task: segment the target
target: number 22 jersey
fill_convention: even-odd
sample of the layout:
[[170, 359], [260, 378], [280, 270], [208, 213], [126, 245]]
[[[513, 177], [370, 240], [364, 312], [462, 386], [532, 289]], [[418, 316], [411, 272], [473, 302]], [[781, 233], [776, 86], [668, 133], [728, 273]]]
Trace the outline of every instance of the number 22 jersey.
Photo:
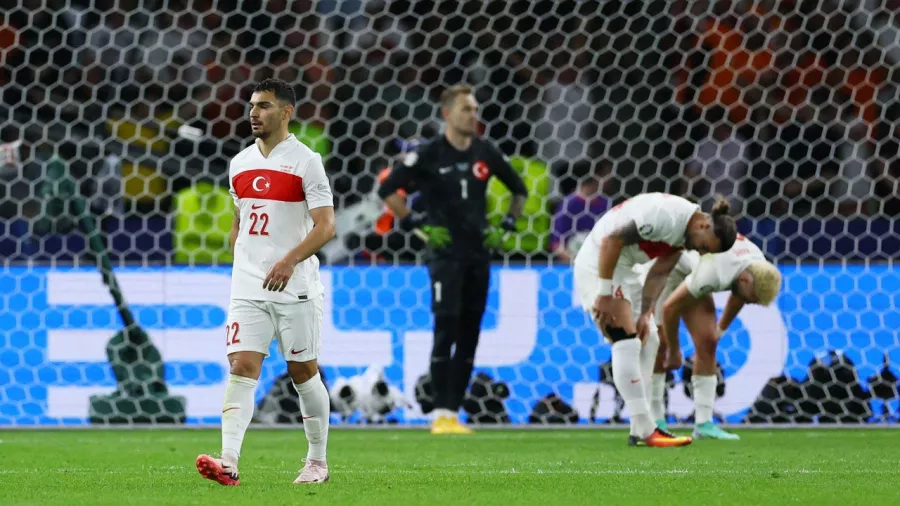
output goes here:
[[263, 156], [256, 142], [242, 151], [231, 160], [229, 168], [230, 192], [240, 213], [240, 228], [235, 246], [231, 292], [231, 299], [260, 300], [279, 302], [295, 302], [313, 299], [322, 293], [323, 287], [320, 280], [318, 260], [314, 255], [297, 265], [284, 291], [278, 292], [263, 289], [263, 282], [270, 269], [309, 234], [314, 225], [309, 210], [333, 205], [333, 196], [320, 156], [291, 135], [273, 149], [267, 158]]

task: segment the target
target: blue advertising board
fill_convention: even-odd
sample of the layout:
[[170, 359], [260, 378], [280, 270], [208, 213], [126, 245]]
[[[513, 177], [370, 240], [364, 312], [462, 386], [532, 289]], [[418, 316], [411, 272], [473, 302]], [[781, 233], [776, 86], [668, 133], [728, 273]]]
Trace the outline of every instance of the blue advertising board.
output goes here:
[[[726, 379], [725, 393], [717, 401], [716, 411], [730, 422], [741, 422], [771, 377], [783, 375], [800, 382], [807, 379], [810, 362], [837, 350], [854, 362], [861, 387], [868, 390], [867, 379], [887, 369], [900, 377], [900, 276], [886, 266], [785, 267], [782, 294], [772, 307], [747, 306], [719, 345], [718, 357]], [[112, 393], [116, 384], [104, 347], [122, 324], [96, 269], [28, 267], [12, 267], [0, 272], [0, 425], [86, 425], [90, 395]], [[525, 423], [536, 402], [554, 392], [576, 408], [583, 422], [609, 419], [617, 409], [611, 385], [600, 383], [600, 365], [609, 361], [610, 350], [572, 296], [571, 270], [560, 268], [494, 268], [476, 368], [510, 387], [506, 408], [512, 423]], [[393, 413], [399, 422], [420, 423], [425, 419], [414, 399], [415, 382], [427, 371], [431, 342], [430, 292], [427, 271], [420, 267], [323, 267], [323, 282], [326, 287], [321, 364], [329, 383], [361, 373], [371, 366], [383, 366], [386, 379], [409, 399], [412, 406]], [[124, 268], [117, 270], [118, 279], [140, 325], [146, 329], [163, 356], [169, 389], [187, 399], [188, 423], [218, 423], [227, 369], [225, 353], [225, 323], [230, 287], [230, 268]], [[257, 395], [260, 399], [285, 368], [273, 344], [272, 355], [266, 362]], [[693, 407], [678, 383], [669, 392], [669, 410], [677, 417], [689, 416]], [[897, 422], [897, 399], [874, 400], [872, 420]], [[691, 355], [690, 339], [681, 329], [686, 356]], [[728, 294], [716, 294], [717, 307], [721, 309]]]

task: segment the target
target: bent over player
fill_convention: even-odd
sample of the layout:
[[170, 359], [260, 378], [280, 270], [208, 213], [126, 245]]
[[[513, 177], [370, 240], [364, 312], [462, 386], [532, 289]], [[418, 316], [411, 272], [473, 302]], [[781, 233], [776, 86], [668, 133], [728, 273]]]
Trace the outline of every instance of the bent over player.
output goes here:
[[[729, 440], [740, 439], [737, 435], [724, 431], [713, 423], [713, 409], [716, 392], [716, 350], [718, 342], [745, 304], [770, 305], [780, 291], [781, 275], [777, 268], [766, 260], [762, 252], [754, 243], [739, 234], [734, 245], [725, 252], [706, 256], [694, 261], [694, 268], [664, 301], [661, 312], [656, 315], [664, 322], [660, 355], [668, 353], [665, 368], [674, 369], [680, 367], [683, 360], [678, 333], [678, 323], [682, 318], [695, 344], [695, 353], [691, 378], [695, 408], [694, 438]], [[651, 397], [654, 405], [662, 406], [665, 372], [658, 367], [654, 374]], [[712, 292], [731, 291], [720, 321], [716, 324], [716, 313]], [[656, 406], [654, 416], [664, 418]]]
[[[379, 188], [379, 195], [395, 215], [405, 221], [408, 229], [416, 229], [426, 237], [429, 248], [428, 266], [431, 282], [434, 337], [430, 368], [435, 409], [432, 432], [436, 434], [466, 434], [472, 431], [458, 421], [458, 411], [470, 380], [488, 294], [490, 271], [490, 250], [499, 246], [504, 234], [516, 230], [516, 221], [522, 213], [527, 193], [524, 182], [497, 147], [476, 136], [478, 104], [471, 89], [463, 85], [446, 89], [441, 97], [441, 108], [446, 127], [443, 135], [423, 145], [392, 172]], [[509, 210], [499, 229], [488, 227], [485, 194], [490, 176], [497, 176], [514, 195]], [[419, 192], [426, 211], [420, 215], [411, 214], [403, 198], [396, 193], [400, 189]], [[451, 347], [456, 347], [451, 358]]]
[[229, 167], [230, 187], [236, 208], [231, 237], [234, 259], [230, 303], [226, 326], [226, 347], [230, 368], [222, 414], [222, 458], [200, 455], [195, 463], [200, 474], [223, 485], [239, 485], [238, 461], [245, 432], [253, 416], [255, 390], [264, 358], [268, 355], [272, 338], [276, 337], [298, 396], [308, 448], [305, 466], [294, 483], [306, 484], [323, 482], [329, 479], [326, 457], [330, 404], [328, 393], [318, 372], [317, 359], [320, 350], [323, 313], [323, 287], [320, 281], [318, 259], [313, 255], [335, 235], [335, 222], [332, 193], [320, 157], [288, 132], [287, 125], [294, 111], [295, 95], [291, 86], [282, 80], [266, 79], [256, 86], [250, 100], [250, 122], [255, 142], [232, 159]]
[[[574, 289], [584, 309], [590, 311], [597, 325], [612, 344], [612, 363], [614, 384], [625, 402], [631, 416], [630, 445], [661, 447], [680, 446], [692, 443], [690, 437], [677, 437], [656, 426], [650, 416], [647, 394], [659, 343], [653, 312], [669, 275], [685, 248], [703, 253], [725, 251], [734, 243], [736, 235], [735, 221], [728, 215], [728, 202], [720, 199], [710, 214], [701, 212], [699, 206], [677, 196], [652, 192], [634, 197], [608, 211], [596, 224], [577, 254], [574, 263]], [[634, 266], [655, 260], [643, 285]]]

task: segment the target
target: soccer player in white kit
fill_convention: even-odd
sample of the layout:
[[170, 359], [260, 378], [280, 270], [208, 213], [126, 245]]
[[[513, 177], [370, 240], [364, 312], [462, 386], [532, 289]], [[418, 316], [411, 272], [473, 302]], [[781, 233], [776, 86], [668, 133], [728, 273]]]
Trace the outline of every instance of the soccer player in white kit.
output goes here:
[[[769, 306], [776, 297], [781, 287], [781, 274], [775, 266], [766, 260], [762, 252], [754, 243], [739, 234], [733, 246], [725, 252], [687, 260], [692, 267], [690, 274], [683, 276], [683, 270], [670, 276], [669, 285], [676, 284], [670, 295], [664, 293], [665, 299], [655, 316], [663, 322], [660, 355], [668, 354], [663, 368], [655, 368], [651, 389], [651, 412], [659, 425], [665, 426], [663, 400], [665, 384], [665, 368], [678, 369], [683, 360], [678, 333], [679, 320], [683, 319], [695, 345], [695, 351], [691, 382], [695, 407], [695, 419], [694, 438], [737, 440], [740, 436], [724, 431], [713, 423], [713, 410], [717, 384], [716, 367], [716, 348], [719, 340], [746, 303]], [[717, 323], [712, 292], [731, 291], [722, 316]]]
[[[613, 380], [631, 415], [629, 445], [661, 447], [681, 446], [692, 443], [691, 437], [677, 437], [655, 426], [650, 416], [648, 401], [649, 383], [659, 344], [653, 313], [659, 296], [683, 249], [696, 250], [702, 254], [728, 250], [736, 238], [736, 224], [728, 214], [728, 203], [722, 198], [709, 214], [701, 212], [699, 206], [679, 197], [657, 192], [634, 197], [608, 211], [596, 224], [577, 254], [574, 263], [574, 289], [585, 310], [590, 311], [595, 322], [612, 345]], [[643, 283], [633, 267], [655, 260]]]
[[230, 188], [236, 207], [231, 236], [234, 259], [230, 303], [226, 327], [226, 350], [231, 367], [223, 406], [221, 459], [201, 454], [195, 463], [200, 474], [223, 485], [239, 485], [238, 461], [245, 432], [252, 419], [254, 408], [254, 393], [263, 363], [273, 338], [277, 339], [298, 396], [308, 448], [305, 465], [294, 484], [322, 483], [329, 479], [326, 456], [330, 403], [326, 388], [318, 372], [317, 359], [321, 344], [320, 330], [323, 318], [323, 291], [316, 252], [336, 235], [332, 192], [320, 157], [288, 132], [288, 124], [294, 112], [295, 94], [288, 82], [268, 78], [256, 86], [250, 100], [250, 122], [255, 142], [232, 159], [229, 168]]

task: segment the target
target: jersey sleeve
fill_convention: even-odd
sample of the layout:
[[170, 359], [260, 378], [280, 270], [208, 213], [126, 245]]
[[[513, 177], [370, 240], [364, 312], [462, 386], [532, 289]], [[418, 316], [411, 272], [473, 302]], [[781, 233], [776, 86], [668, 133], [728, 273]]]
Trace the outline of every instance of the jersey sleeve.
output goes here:
[[333, 207], [334, 203], [333, 196], [328, 179], [321, 160], [321, 156], [317, 154], [313, 157], [308, 166], [306, 173], [306, 177], [303, 178], [303, 187], [309, 209], [313, 209], [321, 207]]
[[233, 200], [235, 207], [239, 207], [239, 200], [234, 187], [233, 180], [231, 176], [231, 169], [234, 162], [229, 162], [229, 192]]
[[522, 178], [509, 162], [508, 158], [494, 146], [490, 146], [491, 158], [490, 163], [492, 172], [509, 190], [513, 195], [527, 196], [527, 188]]
[[694, 270], [685, 280], [689, 293], [696, 298], [700, 298], [709, 294], [723, 289], [720, 285], [715, 258], [714, 255], [706, 255], [700, 259], [697, 266]]
[[388, 176], [381, 184], [378, 190], [378, 195], [382, 200], [393, 194], [400, 189], [404, 189], [409, 191], [420, 168], [419, 160], [419, 156], [415, 151], [407, 154], [402, 163], [395, 164]]

